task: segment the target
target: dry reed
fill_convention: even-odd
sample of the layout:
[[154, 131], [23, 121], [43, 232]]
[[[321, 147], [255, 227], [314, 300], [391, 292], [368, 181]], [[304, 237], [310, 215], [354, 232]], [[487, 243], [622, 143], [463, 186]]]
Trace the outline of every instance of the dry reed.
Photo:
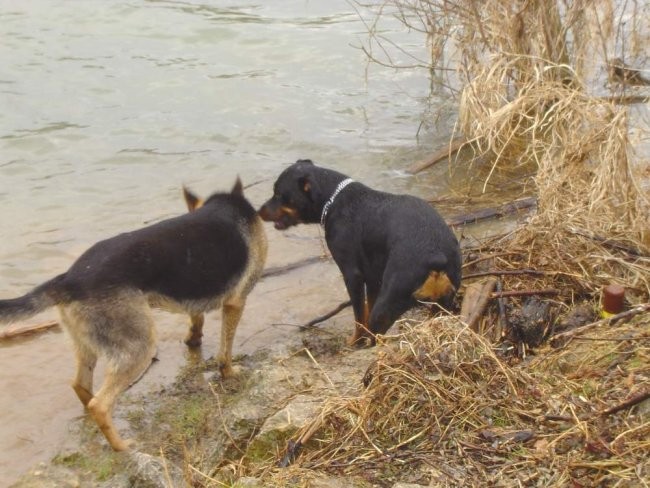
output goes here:
[[[523, 252], [522, 258], [511, 263], [513, 267], [523, 265], [559, 274], [561, 284], [575, 285], [577, 294], [596, 294], [605, 283], [616, 282], [631, 290], [628, 298], [634, 303], [647, 301], [650, 294], [650, 154], [635, 151], [629, 139], [633, 122], [637, 141], [648, 134], [647, 120], [636, 118], [631, 122], [629, 107], [611, 102], [618, 98], [601, 96], [604, 77], [611, 62], [648, 62], [646, 47], [650, 41], [650, 17], [638, 1], [618, 2], [612, 0], [552, 2], [539, 0], [504, 2], [499, 0], [391, 0], [380, 4], [366, 51], [372, 60], [391, 65], [391, 49], [397, 49], [380, 30], [381, 17], [393, 14], [410, 28], [427, 34], [432, 58], [418, 61], [439, 75], [439, 89], [459, 97], [458, 131], [472, 144], [477, 154], [472, 171], [458, 170], [481, 178], [479, 193], [494, 192], [493, 179], [502, 187], [501, 175], [511, 179], [518, 171], [529, 194], [531, 182], [539, 201], [535, 217], [507, 238], [494, 243], [499, 250]], [[630, 90], [629, 85], [609, 82], [610, 95], [625, 94]]]
[[650, 476], [650, 418], [633, 404], [620, 408], [628, 400], [650, 394], [650, 321], [647, 316], [631, 324], [592, 332], [588, 338], [577, 338], [570, 346], [541, 355], [526, 365], [510, 365], [496, 355], [490, 343], [449, 316], [406, 327], [405, 333], [378, 348], [377, 359], [366, 374], [367, 387], [355, 398], [332, 398], [326, 401], [320, 416], [295, 437], [315, 427], [319, 428], [289, 469], [280, 469], [269, 466], [252, 466], [252, 472], [262, 478], [266, 486], [286, 486], [287, 480], [295, 480], [291, 486], [306, 486], [318, 473], [362, 479], [384, 487], [408, 477], [433, 486], [559, 486], [633, 486]]

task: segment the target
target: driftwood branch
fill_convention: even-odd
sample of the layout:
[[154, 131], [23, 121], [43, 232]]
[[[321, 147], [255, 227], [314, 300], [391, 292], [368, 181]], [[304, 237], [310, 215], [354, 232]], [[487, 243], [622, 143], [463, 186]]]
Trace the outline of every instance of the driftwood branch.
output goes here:
[[314, 264], [319, 262], [323, 262], [328, 259], [320, 256], [312, 256], [286, 265], [273, 267], [267, 269], [262, 273], [261, 278], [266, 278], [281, 275], [302, 267]]
[[525, 198], [519, 199], [497, 207], [493, 207], [479, 210], [472, 212], [451, 217], [447, 219], [447, 224], [451, 226], [456, 226], [469, 224], [488, 219], [502, 217], [516, 212], [522, 210], [537, 206], [537, 201], [536, 197], [527, 197]]
[[339, 304], [339, 305], [332, 310], [323, 315], [311, 320], [302, 326], [300, 330], [306, 330], [311, 327], [332, 317], [351, 305], [351, 301], [349, 300]]
[[300, 436], [297, 441], [289, 440], [287, 448], [287, 451], [283, 457], [278, 463], [278, 467], [288, 467], [295, 459], [304, 445], [305, 445], [324, 423], [324, 417], [321, 415], [312, 422]]
[[496, 292], [491, 294], [489, 298], [521, 297], [522, 296], [548, 295], [556, 295], [560, 293], [560, 291], [556, 289], [539, 289], [537, 290], [515, 290]]
[[[30, 334], [42, 332], [60, 326], [56, 320], [42, 323], [25, 326], [10, 328], [0, 332], [0, 341], [4, 340], [8, 340]], [[319, 256], [312, 256], [286, 265], [269, 268], [262, 273], [262, 278], [271, 277], [281, 275], [302, 267], [327, 260]], [[337, 310], [325, 316], [315, 319], [307, 325], [325, 320], [339, 312], [346, 307], [341, 304]]]
[[572, 232], [577, 235], [593, 240], [606, 247], [620, 251], [624, 252], [632, 256], [639, 257], [650, 257], [650, 254], [644, 253], [640, 250], [620, 243], [601, 236], [588, 234], [579, 230], [573, 230]]
[[627, 321], [639, 314], [650, 311], [650, 303], [644, 303], [633, 308], [610, 317], [599, 320], [575, 329], [557, 334], [552, 339], [551, 344], [556, 347], [565, 344], [568, 339], [592, 329], [607, 325], [612, 325], [620, 321]]
[[625, 409], [629, 408], [642, 402], [650, 398], [650, 390], [645, 390], [633, 396], [629, 399], [617, 405], [600, 412], [599, 416], [607, 416], [618, 412]]
[[[499, 314], [495, 330], [494, 339], [496, 343], [501, 340], [504, 334], [509, 328], [509, 324], [506, 306], [505, 298], [501, 297], [497, 299], [498, 311]], [[496, 289], [496, 293], [503, 293], [503, 284], [501, 280], [497, 280]]]
[[468, 141], [463, 137], [457, 137], [450, 141], [449, 145], [434, 153], [431, 157], [426, 160], [416, 163], [407, 169], [407, 172], [411, 174], [416, 174], [432, 166], [441, 161], [450, 157], [455, 153]]
[[650, 100], [650, 96], [644, 95], [614, 95], [608, 96], [600, 97], [600, 99], [611, 103], [625, 105], [635, 104], [646, 103]]
[[461, 311], [460, 316], [462, 321], [468, 325], [472, 330], [476, 330], [479, 321], [489, 301], [491, 295], [495, 287], [497, 282], [496, 278], [490, 278], [482, 282], [470, 284], [467, 288], [465, 294], [461, 307]]
[[463, 275], [462, 279], [477, 278], [475, 277], [492, 276], [515, 275], [526, 275], [543, 276], [546, 274], [545, 272], [531, 269], [522, 269], [520, 270], [491, 270]]
[[56, 321], [50, 321], [31, 325], [18, 327], [13, 327], [0, 332], [0, 340], [8, 340], [27, 335], [42, 332], [59, 326], [59, 323]]
[[644, 390], [634, 395], [626, 401], [597, 413], [584, 414], [576, 417], [565, 415], [558, 415], [548, 414], [543, 416], [544, 420], [549, 421], [567, 422], [584, 421], [593, 418], [597, 416], [604, 417], [614, 414], [618, 412], [632, 407], [649, 399], [650, 397], [650, 390]]

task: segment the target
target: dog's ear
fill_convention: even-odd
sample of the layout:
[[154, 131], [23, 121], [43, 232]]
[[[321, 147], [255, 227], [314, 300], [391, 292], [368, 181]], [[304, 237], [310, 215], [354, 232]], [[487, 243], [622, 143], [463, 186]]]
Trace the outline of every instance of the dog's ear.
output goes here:
[[235, 183], [231, 191], [231, 194], [236, 195], [243, 196], [243, 185], [241, 180], [239, 176], [238, 175]]
[[312, 184], [308, 177], [304, 176], [299, 178], [298, 181], [300, 189], [303, 193], [310, 195], [311, 194]]
[[308, 159], [300, 159], [296, 161], [296, 164], [311, 165], [313, 166], [314, 164], [312, 160]]
[[191, 212], [201, 207], [204, 203], [203, 199], [200, 198], [191, 192], [187, 187], [183, 186], [183, 194], [188, 210]]

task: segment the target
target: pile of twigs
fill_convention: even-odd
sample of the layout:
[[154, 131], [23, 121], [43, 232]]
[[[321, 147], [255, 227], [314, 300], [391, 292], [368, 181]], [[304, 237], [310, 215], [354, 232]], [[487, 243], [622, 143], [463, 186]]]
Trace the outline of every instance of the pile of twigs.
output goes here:
[[[437, 486], [586, 486], [631, 486], [650, 476], [650, 420], [647, 413], [647, 399], [650, 395], [650, 321], [647, 315], [634, 324], [590, 330], [589, 338], [576, 336], [571, 344], [534, 360], [526, 368], [509, 365], [495, 354], [490, 343], [451, 317], [439, 318], [411, 327], [379, 348], [376, 361], [365, 374], [366, 389], [356, 398], [332, 398], [325, 403], [320, 416], [298, 434], [296, 440], [309, 431], [314, 433], [288, 469], [265, 466], [250, 467], [270, 486], [282, 486], [290, 480], [302, 487], [318, 473], [363, 479], [382, 486], [391, 486], [396, 479], [408, 479]], [[646, 414], [637, 408], [646, 399]]]

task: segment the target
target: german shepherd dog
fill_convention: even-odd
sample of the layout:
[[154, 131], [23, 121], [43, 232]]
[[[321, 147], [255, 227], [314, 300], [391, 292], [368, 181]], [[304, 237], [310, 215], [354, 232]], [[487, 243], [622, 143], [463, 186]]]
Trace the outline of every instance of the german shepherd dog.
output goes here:
[[[112, 412], [118, 396], [147, 370], [156, 352], [155, 335], [150, 307], [190, 314], [192, 323], [186, 343], [191, 346], [201, 345], [203, 313], [222, 306], [222, 323], [220, 347], [217, 358], [223, 378], [232, 375], [232, 347], [235, 333], [247, 296], [261, 275], [267, 252], [267, 243], [262, 223], [253, 207], [244, 197], [239, 178], [230, 193], [215, 193], [203, 203], [197, 198], [192, 212], [98, 242], [84, 253], [67, 271], [37, 287], [22, 297], [0, 301], [0, 324], [27, 318], [52, 306], [58, 306], [62, 324], [72, 338], [76, 351], [77, 370], [71, 386], [114, 450], [127, 450], [132, 442], [121, 438], [112, 422]], [[104, 384], [93, 394], [93, 372], [99, 356], [106, 356], [107, 364]]]
[[356, 326], [349, 343], [354, 344], [367, 336], [374, 345], [376, 334], [384, 334], [402, 314], [419, 300], [438, 301], [445, 309], [450, 307], [461, 280], [461, 255], [458, 241], [443, 219], [432, 206], [419, 198], [376, 191], [338, 172], [316, 166], [311, 160], [299, 160], [281, 173], [274, 185], [274, 194], [260, 209], [259, 213], [263, 220], [274, 222], [276, 228], [281, 230], [300, 223], [319, 223], [323, 226], [328, 247], [342, 274], [353, 307]]

